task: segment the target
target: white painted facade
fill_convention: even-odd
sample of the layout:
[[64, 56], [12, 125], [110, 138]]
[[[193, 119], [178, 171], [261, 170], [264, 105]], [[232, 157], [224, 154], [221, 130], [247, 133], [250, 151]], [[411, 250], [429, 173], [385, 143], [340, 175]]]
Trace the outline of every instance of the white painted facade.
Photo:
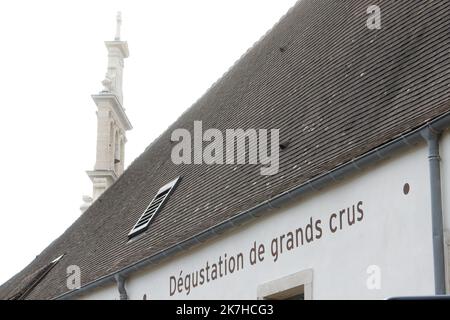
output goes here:
[[[130, 275], [126, 280], [126, 290], [130, 299], [164, 299], [261, 299], [278, 290], [287, 290], [290, 285], [299, 287], [305, 298], [320, 299], [382, 299], [394, 296], [434, 295], [434, 282], [428, 147], [423, 143], [342, 181], [294, 202], [222, 235], [214, 240], [206, 242], [158, 264]], [[191, 283], [189, 291], [185, 285], [182, 290], [174, 293], [172, 277], [178, 278], [181, 272], [184, 281], [186, 275], [205, 267], [206, 262], [213, 263], [226, 253], [228, 258], [243, 253], [243, 269], [194, 287]], [[450, 229], [449, 202], [447, 195], [450, 188], [450, 133], [445, 133], [441, 140], [441, 161], [444, 214], [444, 226], [447, 233]], [[287, 251], [286, 246], [287, 234], [301, 228], [305, 231], [312, 218], [314, 224], [320, 219], [321, 235], [316, 231], [314, 240]], [[117, 285], [111, 284], [104, 287], [92, 289], [77, 298], [83, 299], [119, 299]], [[253, 265], [249, 261], [249, 252], [255, 242], [265, 246], [264, 260]], [[349, 208], [352, 213], [353, 204], [356, 208], [355, 224], [347, 224], [347, 216], [343, 215], [343, 227], [339, 229], [339, 210]], [[283, 234], [283, 251], [275, 262], [271, 249], [273, 239], [279, 239]], [[405, 183], [409, 184], [409, 192], [404, 194]], [[332, 218], [331, 229], [329, 224], [332, 214], [337, 214], [337, 218]], [[358, 203], [364, 214], [358, 212]]]

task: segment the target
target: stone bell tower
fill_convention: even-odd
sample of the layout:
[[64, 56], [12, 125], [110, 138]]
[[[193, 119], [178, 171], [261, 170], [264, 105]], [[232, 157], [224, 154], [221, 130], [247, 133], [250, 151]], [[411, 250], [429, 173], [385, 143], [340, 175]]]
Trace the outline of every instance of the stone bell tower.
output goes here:
[[86, 171], [93, 184], [93, 197], [83, 196], [84, 203], [80, 208], [83, 213], [95, 199], [96, 200], [107, 188], [113, 184], [122, 173], [124, 169], [124, 161], [126, 138], [126, 131], [132, 129], [131, 124], [125, 112], [123, 105], [123, 94], [122, 90], [124, 59], [129, 56], [128, 46], [127, 42], [120, 39], [121, 16], [120, 11], [117, 15], [117, 25], [115, 37], [113, 41], [106, 41], [105, 44], [108, 51], [108, 62], [106, 75], [102, 83], [104, 89], [97, 94], [91, 95], [97, 107], [97, 135], [96, 162], [93, 171]]

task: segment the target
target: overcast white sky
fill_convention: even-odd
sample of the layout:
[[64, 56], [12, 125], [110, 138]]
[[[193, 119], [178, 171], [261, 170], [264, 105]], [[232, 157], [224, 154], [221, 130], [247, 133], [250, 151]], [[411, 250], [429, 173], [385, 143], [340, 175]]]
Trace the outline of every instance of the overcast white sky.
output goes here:
[[107, 55], [103, 41], [113, 39], [115, 31], [115, 15], [118, 10], [122, 11], [122, 39], [128, 40], [131, 55], [125, 62], [124, 91], [124, 104], [134, 129], [128, 132], [126, 150], [126, 166], [187, 108], [195, 102], [228, 68], [293, 6], [296, 0], [258, 0], [94, 1], [18, 0], [0, 2], [0, 60], [1, 120], [0, 132], [2, 139], [0, 189], [1, 204], [0, 215], [0, 283], [4, 282], [24, 267], [79, 217], [83, 194], [91, 194], [91, 183], [84, 171], [93, 169], [95, 158], [96, 128], [96, 107], [90, 96], [101, 89], [100, 83], [106, 71]]

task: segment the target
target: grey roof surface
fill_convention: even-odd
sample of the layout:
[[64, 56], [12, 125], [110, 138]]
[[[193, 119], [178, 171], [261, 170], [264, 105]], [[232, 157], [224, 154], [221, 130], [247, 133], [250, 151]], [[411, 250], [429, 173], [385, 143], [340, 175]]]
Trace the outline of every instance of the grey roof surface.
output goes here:
[[[26, 299], [49, 299], [66, 292], [66, 266], [80, 265], [83, 285], [154, 254], [246, 210], [418, 127], [427, 121], [450, 111], [450, 0], [402, 0], [301, 0], [190, 108], [137, 158], [117, 181], [71, 226], [24, 269], [0, 287], [0, 300], [12, 297], [30, 286], [30, 280], [59, 255], [66, 254], [27, 295]], [[173, 144], [170, 140], [171, 132], [178, 127], [192, 130], [194, 120], [202, 120], [204, 129], [211, 128], [280, 128], [281, 141], [290, 141], [288, 147], [280, 152], [280, 172], [272, 176], [261, 176], [259, 165], [173, 165], [170, 156]], [[156, 216], [145, 233], [129, 243], [127, 235], [159, 188], [179, 175], [182, 179], [161, 212]], [[381, 6], [382, 30], [370, 30], [366, 27], [367, 7], [374, 4]]]

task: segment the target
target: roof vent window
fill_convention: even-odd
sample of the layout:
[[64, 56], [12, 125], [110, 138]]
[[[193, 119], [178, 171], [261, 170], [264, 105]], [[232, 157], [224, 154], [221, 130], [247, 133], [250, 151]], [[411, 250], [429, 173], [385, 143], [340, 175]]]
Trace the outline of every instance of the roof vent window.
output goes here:
[[149, 224], [154, 217], [162, 208], [162, 207], [176, 186], [180, 179], [179, 177], [160, 188], [156, 195], [150, 203], [137, 222], [128, 235], [128, 238], [132, 238], [148, 229]]

